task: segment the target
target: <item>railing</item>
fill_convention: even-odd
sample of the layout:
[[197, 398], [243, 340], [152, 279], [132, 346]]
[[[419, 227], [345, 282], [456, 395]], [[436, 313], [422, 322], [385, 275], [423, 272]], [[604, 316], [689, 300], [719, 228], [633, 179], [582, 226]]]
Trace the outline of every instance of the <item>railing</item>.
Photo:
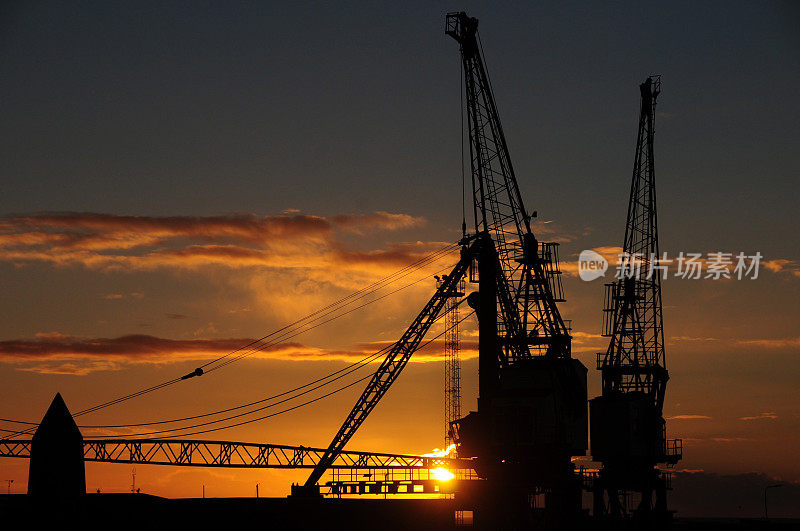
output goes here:
[[606, 337], [611, 337], [614, 332], [614, 312], [619, 300], [619, 288], [618, 283], [608, 283], [604, 285], [603, 320], [601, 336]]
[[[448, 470], [443, 468], [432, 469], [412, 468], [374, 469], [370, 470], [348, 469], [335, 469], [331, 471], [331, 479], [323, 485], [328, 489], [327, 494], [339, 497], [343, 495], [390, 495], [439, 494], [450, 494], [458, 490], [459, 483], [465, 481], [482, 481], [472, 469], [458, 469]], [[446, 477], [449, 472], [454, 477]]]
[[606, 352], [600, 352], [596, 353], [596, 366], [597, 370], [601, 370], [603, 368], [606, 354]]
[[664, 453], [667, 463], [672, 464], [676, 463], [682, 459], [682, 439], [665, 439]]

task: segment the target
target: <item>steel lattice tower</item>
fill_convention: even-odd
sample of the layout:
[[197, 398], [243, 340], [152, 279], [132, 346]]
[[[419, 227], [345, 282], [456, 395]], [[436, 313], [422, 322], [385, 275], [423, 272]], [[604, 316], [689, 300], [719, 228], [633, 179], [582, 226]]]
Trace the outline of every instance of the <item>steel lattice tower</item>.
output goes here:
[[[451, 425], [462, 417], [461, 406], [461, 374], [460, 351], [460, 338], [459, 329], [460, 315], [458, 297], [464, 296], [465, 283], [462, 279], [455, 294], [447, 300], [444, 307], [445, 317], [444, 356], [445, 354], [444, 381], [445, 415], [445, 448], [449, 448], [455, 441]], [[443, 281], [437, 277], [437, 289]]]
[[[606, 285], [603, 335], [611, 338], [606, 352], [598, 354], [598, 367], [602, 375], [602, 395], [590, 401], [592, 457], [604, 465], [594, 486], [594, 514], [598, 516], [651, 518], [667, 518], [666, 497], [669, 480], [658, 468], [659, 463], [673, 465], [681, 458], [680, 441], [667, 441], [663, 408], [666, 385], [669, 378], [665, 363], [661, 293], [662, 268], [657, 229], [656, 196], [653, 146], [656, 101], [661, 91], [660, 76], [652, 76], [640, 85], [641, 105], [634, 165], [619, 274], [616, 282]], [[635, 512], [628, 505], [629, 493], [637, 493], [640, 497]]]
[[[440, 282], [435, 293], [395, 344], [391, 347], [303, 486], [293, 486], [293, 495], [319, 495], [319, 480], [401, 373], [432, 324], [463, 288], [464, 276], [477, 270], [478, 290], [466, 298], [478, 320], [478, 408], [453, 423], [451, 434], [461, 457], [475, 459], [477, 475], [487, 481], [473, 501], [478, 520], [497, 527], [518, 528], [530, 517], [530, 497], [543, 493], [547, 500], [542, 508], [553, 521], [568, 522], [580, 516], [581, 483], [570, 458], [587, 453], [586, 367], [571, 355], [571, 334], [556, 304], [563, 300], [556, 244], [537, 241], [530, 224], [537, 213], [526, 211], [512, 164], [483, 57], [477, 31], [478, 20], [460, 12], [446, 14], [445, 33], [458, 42], [462, 65], [474, 218], [474, 233], [462, 235], [460, 260]], [[460, 379], [453, 363], [446, 379], [448, 389], [457, 389]], [[449, 391], [448, 415], [456, 408], [458, 393]], [[456, 342], [449, 341], [449, 355], [456, 361]]]
[[571, 336], [556, 304], [564, 300], [557, 263], [557, 244], [539, 242], [532, 232], [531, 221], [536, 215], [525, 208], [511, 160], [477, 33], [478, 20], [463, 13], [448, 13], [446, 20], [446, 33], [460, 44], [465, 91], [466, 114], [469, 133], [469, 154], [472, 182], [475, 234], [484, 234], [491, 238], [499, 266], [497, 286], [498, 331], [501, 338], [501, 365], [509, 365], [520, 359], [542, 356], [553, 358], [569, 359], [571, 355]]
[[660, 415], [663, 407], [664, 393], [668, 377], [665, 365], [661, 292], [661, 272], [653, 267], [660, 256], [657, 227], [656, 194], [653, 149], [655, 106], [661, 87], [660, 75], [648, 78], [641, 86], [641, 109], [634, 167], [623, 248], [624, 275], [614, 283], [607, 285], [604, 335], [611, 337], [601, 368], [604, 394], [640, 392], [650, 397]]

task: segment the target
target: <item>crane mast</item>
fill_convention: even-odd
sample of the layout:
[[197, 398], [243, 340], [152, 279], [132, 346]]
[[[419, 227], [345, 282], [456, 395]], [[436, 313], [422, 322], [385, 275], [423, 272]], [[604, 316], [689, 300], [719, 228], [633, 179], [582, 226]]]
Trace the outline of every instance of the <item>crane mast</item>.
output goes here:
[[[445, 326], [444, 347], [445, 361], [444, 365], [445, 439], [445, 447], [449, 452], [454, 439], [451, 427], [452, 423], [460, 419], [462, 415], [461, 410], [461, 370], [459, 333], [460, 315], [459, 309], [460, 305], [459, 298], [465, 295], [465, 282], [462, 278], [458, 285], [457, 291], [452, 293], [445, 304], [444, 313]], [[447, 279], [436, 276], [437, 288]]]
[[[635, 492], [641, 497], [635, 513], [642, 515], [666, 515], [666, 478], [655, 466], [659, 464], [675, 464], [680, 458], [677, 441], [667, 441], [663, 407], [666, 385], [669, 377], [665, 362], [661, 292], [662, 271], [659, 267], [660, 252], [658, 238], [653, 144], [656, 101], [661, 91], [661, 76], [652, 76], [640, 85], [641, 103], [636, 149], [619, 278], [614, 283], [606, 284], [603, 334], [610, 338], [607, 352], [598, 355], [598, 367], [602, 375], [602, 395], [592, 400], [590, 406], [592, 425], [592, 456], [604, 465], [595, 487], [595, 514], [625, 517], [633, 511], [626, 504], [626, 492]], [[651, 498], [656, 493], [655, 505]]]
[[585, 454], [587, 446], [586, 368], [571, 356], [571, 335], [556, 303], [563, 300], [556, 244], [539, 242], [532, 231], [532, 215], [526, 210], [514, 171], [478, 36], [478, 20], [463, 12], [447, 13], [445, 33], [459, 43], [465, 93], [465, 112], [467, 116], [475, 237], [484, 242], [477, 256], [478, 290], [469, 295], [468, 304], [476, 310], [479, 328], [479, 407], [454, 424], [458, 456], [475, 459], [477, 473], [488, 480], [484, 497], [492, 502], [477, 511], [496, 525], [515, 527], [525, 520], [524, 501], [535, 495], [546, 494], [545, 510], [555, 519], [562, 520], [580, 512], [580, 484], [575, 482], [571, 457]]
[[493, 93], [484, 62], [477, 30], [478, 20], [461, 12], [447, 14], [445, 33], [459, 42], [464, 76], [466, 110], [469, 130], [469, 143], [475, 234], [485, 234], [493, 241], [500, 267], [497, 285], [500, 320], [498, 324], [501, 337], [500, 361], [503, 366], [532, 356], [570, 358], [570, 335], [555, 303], [562, 299], [557, 267], [557, 244], [539, 244], [531, 230], [531, 216], [526, 211], [514, 171]]
[[648, 396], [659, 415], [663, 407], [664, 393], [668, 377], [665, 362], [661, 292], [661, 274], [655, 267], [660, 256], [657, 228], [656, 193], [653, 158], [654, 120], [656, 103], [661, 84], [659, 75], [647, 79], [641, 86], [641, 109], [634, 167], [623, 248], [624, 273], [615, 283], [607, 285], [607, 315], [605, 335], [611, 338], [601, 367], [604, 394], [627, 393], [642, 393]]
[[586, 369], [580, 361], [571, 358], [571, 335], [556, 303], [563, 299], [556, 243], [539, 243], [531, 229], [532, 216], [526, 211], [512, 165], [480, 47], [477, 31], [478, 21], [462, 12], [446, 15], [446, 33], [460, 44], [466, 94], [475, 234], [463, 237], [461, 259], [449, 274], [442, 277], [435, 294], [384, 359], [304, 485], [293, 487], [293, 495], [318, 493], [318, 481], [402, 371], [429, 328], [452, 297], [459, 296], [461, 282], [467, 273], [477, 271], [478, 290], [466, 299], [477, 315], [479, 331], [479, 396], [476, 410], [450, 424], [459, 457], [473, 460], [477, 473], [486, 480], [478, 519], [517, 528], [529, 516], [531, 495], [547, 494], [547, 510], [556, 518], [580, 514], [581, 486], [570, 457], [585, 454], [587, 448]]

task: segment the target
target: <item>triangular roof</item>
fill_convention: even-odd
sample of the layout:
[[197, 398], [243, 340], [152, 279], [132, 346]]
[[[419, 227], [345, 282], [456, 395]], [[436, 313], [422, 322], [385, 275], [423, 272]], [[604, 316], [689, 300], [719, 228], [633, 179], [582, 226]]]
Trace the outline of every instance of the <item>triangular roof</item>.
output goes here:
[[34, 440], [39, 440], [56, 438], [58, 439], [69, 438], [82, 439], [81, 433], [61, 395], [57, 393], [38, 427], [33, 437]]

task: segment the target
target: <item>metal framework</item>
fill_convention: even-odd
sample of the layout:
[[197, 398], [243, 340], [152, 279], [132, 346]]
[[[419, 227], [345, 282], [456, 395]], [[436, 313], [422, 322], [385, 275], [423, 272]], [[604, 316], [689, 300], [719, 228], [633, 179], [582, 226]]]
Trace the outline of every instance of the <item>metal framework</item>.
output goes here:
[[446, 20], [446, 33], [457, 41], [460, 46], [466, 91], [466, 112], [468, 119], [474, 214], [476, 234], [485, 233], [491, 237], [497, 253], [501, 270], [497, 285], [499, 324], [501, 338], [500, 365], [508, 365], [519, 359], [534, 356], [570, 358], [570, 335], [555, 303], [563, 298], [553, 288], [560, 288], [559, 271], [553, 260], [554, 244], [539, 244], [531, 231], [531, 216], [526, 211], [512, 165], [489, 78], [485, 67], [477, 31], [478, 20], [461, 13], [448, 13]]
[[[610, 339], [606, 353], [598, 355], [598, 367], [602, 375], [602, 396], [591, 400], [592, 422], [592, 455], [604, 464], [594, 483], [594, 515], [618, 518], [669, 519], [665, 495], [670, 486], [669, 477], [656, 467], [660, 464], [675, 465], [682, 456], [681, 440], [667, 440], [663, 408], [668, 375], [665, 360], [661, 290], [662, 268], [657, 228], [656, 194], [653, 145], [656, 101], [661, 91], [661, 76], [652, 76], [640, 85], [641, 103], [637, 141], [619, 279], [606, 285], [603, 334]], [[635, 505], [631, 503], [633, 493], [637, 494]]]
[[452, 494], [467, 482], [483, 482], [472, 469], [454, 469], [448, 471], [453, 477], [441, 477], [441, 469], [408, 468], [404, 469], [392, 468], [394, 469], [374, 469], [367, 471], [355, 469], [331, 469], [331, 480], [326, 482], [325, 486], [329, 488], [329, 494], [340, 497], [344, 495], [388, 495], [441, 494]]
[[[452, 423], [462, 418], [461, 407], [461, 374], [459, 330], [460, 315], [458, 298], [465, 295], [465, 282], [462, 278], [458, 285], [458, 291], [452, 294], [445, 304], [445, 331], [444, 350], [445, 360], [444, 373], [445, 423], [445, 448], [449, 448], [455, 442], [452, 430]], [[445, 279], [437, 277], [437, 289]]]
[[661, 293], [661, 272], [655, 267], [660, 256], [657, 229], [656, 196], [653, 150], [655, 107], [661, 88], [660, 75], [648, 78], [641, 86], [641, 109], [634, 167], [623, 248], [623, 275], [615, 283], [606, 285], [606, 329], [603, 334], [611, 338], [601, 366], [603, 394], [640, 392], [648, 396], [661, 415], [668, 374], [665, 363]]
[[[135, 439], [131, 440], [111, 439], [84, 441], [84, 461], [182, 466], [241, 468], [279, 468], [286, 469], [313, 468], [317, 466], [325, 454], [327, 449], [296, 446], [234, 442], [230, 441]], [[338, 452], [335, 460], [327, 468], [346, 471], [361, 469], [397, 470], [406, 473], [415, 470], [427, 470], [441, 467], [449, 469], [468, 470], [472, 468], [472, 462], [466, 459], [350, 451]], [[31, 440], [0, 439], [0, 457], [30, 458]]]
[[312, 491], [325, 472], [336, 460], [346, 444], [362, 424], [402, 371], [448, 300], [456, 293], [459, 285], [482, 244], [482, 239], [474, 239], [469, 247], [463, 247], [460, 260], [439, 286], [433, 296], [414, 320], [399, 340], [394, 344], [369, 382], [327, 449], [303, 486]]
[[462, 13], [447, 14], [445, 32], [460, 43], [465, 78], [474, 210], [475, 235], [463, 237], [461, 259], [447, 276], [443, 277], [434, 295], [389, 352], [348, 415], [304, 485], [293, 490], [297, 495], [318, 493], [318, 482], [402, 371], [433, 322], [448, 302], [455, 296], [468, 269], [477, 259], [480, 272], [479, 314], [481, 350], [479, 364], [481, 396], [478, 402], [488, 404], [498, 381], [498, 368], [513, 366], [518, 362], [538, 358], [570, 361], [571, 337], [555, 303], [562, 297], [553, 293], [560, 286], [556, 245], [539, 243], [531, 231], [531, 217], [525, 209], [514, 173], [490, 84], [481, 56], [477, 35], [477, 20]]

